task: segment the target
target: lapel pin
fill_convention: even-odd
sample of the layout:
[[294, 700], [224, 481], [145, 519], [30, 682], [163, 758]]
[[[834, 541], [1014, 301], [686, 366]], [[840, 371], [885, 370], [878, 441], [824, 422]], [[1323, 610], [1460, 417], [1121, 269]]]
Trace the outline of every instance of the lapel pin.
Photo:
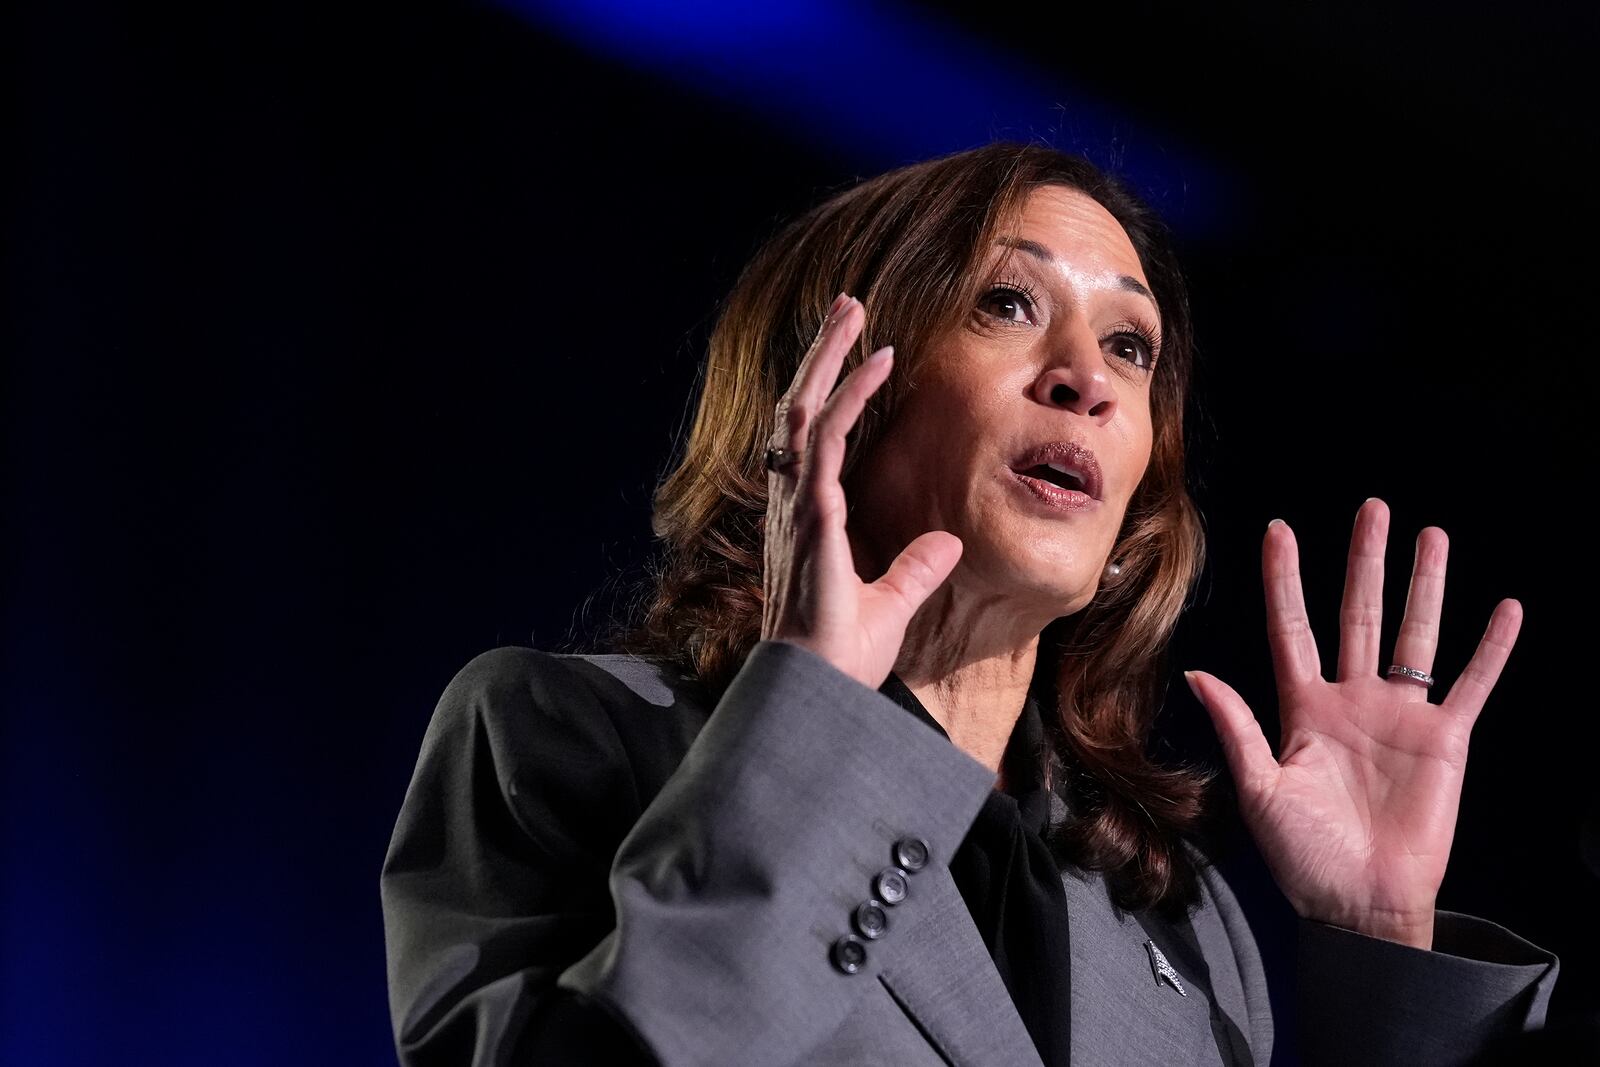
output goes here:
[[1176, 972], [1159, 948], [1155, 944], [1153, 940], [1148, 940], [1143, 944], [1149, 954], [1153, 973], [1157, 984], [1164, 979], [1183, 996], [1188, 997]]

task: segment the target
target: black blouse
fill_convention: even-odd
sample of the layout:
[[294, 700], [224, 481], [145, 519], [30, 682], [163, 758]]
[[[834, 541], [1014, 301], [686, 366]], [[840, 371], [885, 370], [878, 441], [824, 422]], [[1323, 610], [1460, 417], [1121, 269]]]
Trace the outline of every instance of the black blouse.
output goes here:
[[[1002, 758], [1004, 789], [992, 790], [949, 865], [958, 888], [1045, 1066], [1066, 1067], [1070, 1051], [1070, 937], [1062, 872], [1044, 838], [1050, 814], [1050, 791], [1044, 780], [1042, 756], [1047, 742], [1040, 708], [1052, 703], [1036, 684], [1028, 696]], [[879, 690], [943, 735], [949, 736], [901, 680], [892, 673]]]

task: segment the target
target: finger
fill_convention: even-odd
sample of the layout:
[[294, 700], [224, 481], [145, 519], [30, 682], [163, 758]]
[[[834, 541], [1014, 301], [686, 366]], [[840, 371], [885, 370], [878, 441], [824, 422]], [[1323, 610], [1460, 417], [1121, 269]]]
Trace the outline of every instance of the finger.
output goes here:
[[901, 625], [908, 624], [918, 609], [947, 578], [959, 560], [963, 549], [962, 541], [945, 531], [931, 531], [918, 536], [898, 555], [885, 574], [868, 587], [875, 593], [885, 595], [896, 602]]
[[1475, 721], [1498, 678], [1519, 633], [1523, 615], [1522, 606], [1515, 599], [1506, 599], [1498, 604], [1474, 655], [1443, 701], [1442, 708], [1451, 714], [1463, 716], [1470, 722]]
[[1338, 664], [1336, 678], [1340, 681], [1377, 674], [1380, 653], [1385, 552], [1390, 512], [1382, 500], [1371, 498], [1358, 509], [1350, 546], [1340, 618]]
[[[1428, 673], [1432, 671], [1437, 647], [1448, 554], [1448, 536], [1439, 527], [1427, 527], [1417, 537], [1414, 565], [1403, 618], [1397, 638], [1393, 662]], [[1400, 676], [1389, 676], [1390, 683], [1426, 691], [1416, 681]]]
[[830, 318], [819, 335], [814, 357], [800, 378], [801, 394], [810, 411], [820, 410], [838, 381], [841, 369], [864, 324], [865, 316], [863, 305], [855, 297], [848, 297], [846, 301]]
[[1202, 671], [1188, 671], [1184, 675], [1197, 700], [1205, 707], [1212, 719], [1236, 785], [1242, 794], [1258, 794], [1270, 785], [1278, 773], [1278, 764], [1259, 724], [1249, 706], [1233, 688], [1219, 678]]
[[[804, 356], [789, 389], [779, 398], [775, 415], [775, 424], [769, 447], [783, 449], [798, 457], [803, 456], [809, 434], [808, 425], [827, 394], [813, 398], [806, 384], [817, 379], [818, 359], [828, 353], [830, 344], [838, 343], [838, 330], [854, 300], [843, 292], [835, 298], [812, 344]], [[768, 470], [769, 510], [777, 510], [793, 496], [790, 491], [795, 485], [799, 461], [797, 457], [776, 470]], [[842, 351], [827, 378], [830, 385], [836, 376], [844, 355]]]
[[814, 360], [815, 355], [828, 335], [829, 329], [836, 321], [839, 313], [851, 298], [847, 294], [842, 292], [836, 296], [820, 322], [816, 335], [803, 355], [789, 386], [783, 395], [786, 399], [797, 394], [800, 385], [804, 380], [808, 367]]
[[823, 405], [837, 380], [846, 356], [856, 340], [864, 321], [859, 301], [850, 296], [824, 323], [816, 339], [803, 358], [789, 389], [779, 401], [775, 445], [803, 454], [808, 446], [809, 424]]
[[829, 399], [816, 419], [809, 435], [809, 448], [802, 462], [798, 491], [804, 499], [817, 501], [820, 517], [828, 518], [836, 507], [842, 520], [843, 494], [838, 483], [846, 450], [847, 434], [858, 418], [870, 397], [885, 381], [892, 367], [893, 347], [888, 345], [874, 353], [851, 373]]
[[1268, 638], [1280, 697], [1291, 690], [1320, 679], [1320, 658], [1307, 617], [1299, 568], [1297, 543], [1288, 525], [1281, 520], [1275, 520], [1268, 526], [1263, 545], [1263, 576], [1266, 600]]

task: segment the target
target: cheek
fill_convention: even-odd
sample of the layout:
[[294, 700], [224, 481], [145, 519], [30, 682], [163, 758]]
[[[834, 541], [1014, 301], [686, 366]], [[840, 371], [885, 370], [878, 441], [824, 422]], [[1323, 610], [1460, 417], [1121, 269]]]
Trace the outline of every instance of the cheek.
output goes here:
[[1144, 397], [1136, 401], [1137, 406], [1129, 411], [1130, 417], [1128, 437], [1126, 480], [1130, 497], [1148, 471], [1154, 448], [1154, 432], [1148, 398]]
[[854, 507], [871, 513], [875, 522], [887, 528], [912, 518], [908, 513], [915, 502], [925, 501], [938, 486], [937, 474], [947, 468], [948, 458], [944, 451], [949, 442], [942, 435], [932, 432], [946, 417], [933, 396], [919, 391], [904, 400], [895, 418], [875, 443], [870, 458], [853, 476], [845, 490]]
[[923, 455], [938, 455], [947, 460], [956, 460], [971, 453], [977, 444], [992, 437], [996, 426], [1016, 417], [1016, 412], [1007, 408], [1004, 382], [982, 380], [974, 376], [929, 376], [917, 386], [904, 410], [904, 420]]

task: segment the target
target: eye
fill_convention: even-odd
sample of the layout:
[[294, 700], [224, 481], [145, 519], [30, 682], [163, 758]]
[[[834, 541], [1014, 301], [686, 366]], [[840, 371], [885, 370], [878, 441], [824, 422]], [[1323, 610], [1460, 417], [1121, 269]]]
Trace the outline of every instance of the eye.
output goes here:
[[1153, 330], [1138, 324], [1129, 324], [1120, 328], [1108, 338], [1114, 352], [1117, 356], [1146, 371], [1152, 370], [1159, 355], [1161, 344], [1159, 337]]
[[[998, 309], [998, 314], [987, 312], [1004, 323], [1018, 326], [1036, 324], [1032, 313], [1038, 307], [1037, 295], [1031, 287], [1020, 281], [1007, 281], [988, 290], [979, 302], [979, 309], [986, 309], [992, 306]], [[1022, 321], [1015, 318], [1019, 310], [1024, 315]]]

